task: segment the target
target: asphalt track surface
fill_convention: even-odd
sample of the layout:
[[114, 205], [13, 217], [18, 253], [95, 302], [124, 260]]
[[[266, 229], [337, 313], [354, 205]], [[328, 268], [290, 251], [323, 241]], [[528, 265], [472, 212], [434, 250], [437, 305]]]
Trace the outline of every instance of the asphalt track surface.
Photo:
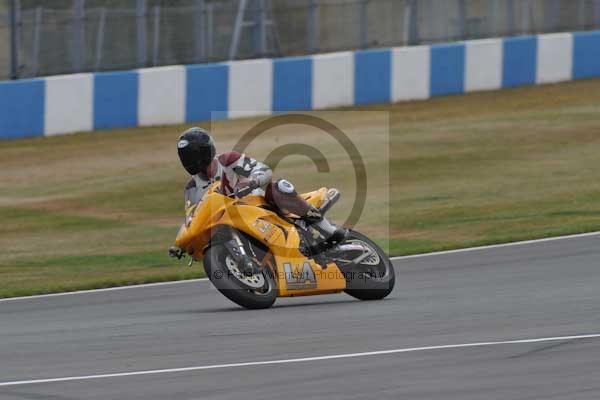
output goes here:
[[362, 303], [344, 294], [292, 299], [279, 299], [271, 310], [249, 311], [238, 308], [209, 286], [206, 281], [0, 302], [0, 400], [133, 399], [337, 399], [600, 399], [600, 236], [594, 235], [560, 240], [396, 260], [397, 287], [387, 300]]

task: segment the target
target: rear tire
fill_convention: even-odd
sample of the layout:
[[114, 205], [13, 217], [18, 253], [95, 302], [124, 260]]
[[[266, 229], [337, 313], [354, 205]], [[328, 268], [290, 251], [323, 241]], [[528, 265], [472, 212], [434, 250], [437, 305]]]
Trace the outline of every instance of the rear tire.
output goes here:
[[361, 300], [376, 300], [383, 299], [391, 293], [395, 284], [395, 274], [393, 266], [389, 258], [384, 251], [366, 236], [358, 232], [350, 230], [346, 243], [353, 241], [362, 242], [376, 252], [379, 260], [378, 264], [373, 266], [360, 264], [338, 264], [338, 265], [346, 277], [347, 286], [345, 292], [351, 296]]
[[248, 309], [263, 309], [271, 307], [275, 301], [277, 296], [277, 289], [273, 274], [268, 267], [264, 267], [261, 273], [264, 280], [264, 285], [260, 288], [256, 290], [247, 288], [228, 268], [226, 262], [227, 257], [230, 257], [228, 250], [222, 245], [216, 245], [211, 247], [205, 252], [204, 259], [205, 270], [209, 279], [218, 290], [228, 299], [241, 306]]

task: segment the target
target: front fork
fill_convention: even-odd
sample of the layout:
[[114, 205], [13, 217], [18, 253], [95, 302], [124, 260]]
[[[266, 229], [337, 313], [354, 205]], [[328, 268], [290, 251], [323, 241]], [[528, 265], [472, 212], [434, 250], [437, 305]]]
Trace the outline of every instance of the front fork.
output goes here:
[[[224, 242], [224, 245], [234, 260], [238, 265], [243, 273], [248, 276], [254, 275], [259, 271], [252, 259], [252, 255], [256, 259], [256, 254], [249, 255], [237, 231], [233, 230], [231, 232], [232, 239], [228, 241]], [[249, 250], [253, 253], [252, 249]]]

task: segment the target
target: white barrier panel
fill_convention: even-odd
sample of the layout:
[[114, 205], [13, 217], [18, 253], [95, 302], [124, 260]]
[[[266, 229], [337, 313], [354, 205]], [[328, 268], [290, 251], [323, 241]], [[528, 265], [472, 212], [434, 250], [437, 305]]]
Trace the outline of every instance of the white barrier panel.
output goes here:
[[537, 61], [537, 70], [536, 79], [537, 83], [550, 83], [554, 82], [567, 81], [572, 79], [573, 60], [573, 35], [570, 33], [561, 33], [557, 34], [542, 35], [538, 36]]
[[465, 78], [465, 92], [475, 91], [492, 90], [501, 88], [502, 84], [503, 47], [501, 39], [485, 39], [486, 40], [465, 41], [466, 49]]
[[165, 67], [142, 69], [138, 70], [139, 74], [138, 101], [138, 125], [143, 126], [169, 124], [179, 124], [185, 122], [186, 82], [186, 70], [184, 66], [170, 66]]
[[427, 46], [416, 46], [418, 47], [396, 48], [392, 49], [392, 101], [396, 102], [404, 100], [410, 100], [427, 99], [430, 95], [430, 48]]
[[234, 118], [270, 114], [272, 109], [272, 95], [273, 89], [272, 74], [272, 60], [268, 59], [260, 59], [258, 60], [239, 61], [229, 63], [228, 111], [228, 118]]
[[352, 105], [354, 102], [354, 56], [353, 52], [340, 52], [313, 56], [312, 109], [322, 109], [335, 107]]
[[[268, 59], [237, 61], [199, 66], [175, 66], [109, 73], [71, 75], [0, 82], [0, 139], [59, 134], [103, 128], [111, 128], [185, 123], [209, 118], [214, 111], [213, 117], [230, 118], [269, 114], [290, 109], [322, 109], [376, 102], [415, 100], [450, 94], [600, 77], [600, 31], [593, 31], [479, 40], [448, 44], [325, 54], [275, 61]], [[198, 93], [198, 87], [209, 91], [209, 98]]]
[[93, 129], [93, 74], [75, 74], [71, 75], [57, 76], [45, 78], [44, 121], [45, 128], [44, 132], [46, 136], [83, 131], [89, 131]]

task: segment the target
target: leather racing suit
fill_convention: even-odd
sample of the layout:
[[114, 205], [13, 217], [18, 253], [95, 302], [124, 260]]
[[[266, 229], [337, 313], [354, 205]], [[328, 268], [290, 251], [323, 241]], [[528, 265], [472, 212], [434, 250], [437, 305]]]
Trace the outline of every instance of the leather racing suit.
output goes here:
[[250, 194], [264, 196], [267, 203], [283, 215], [293, 214], [304, 220], [323, 235], [326, 240], [335, 237], [335, 242], [342, 241], [346, 234], [345, 230], [338, 228], [325, 219], [319, 210], [312, 206], [298, 195], [294, 187], [289, 181], [282, 179], [272, 182], [272, 170], [266, 165], [246, 155], [235, 152], [226, 152], [215, 157], [208, 168], [206, 175], [200, 173], [192, 176], [185, 188], [186, 218], [186, 224], [191, 217], [191, 212], [212, 184], [220, 180], [220, 191], [226, 195], [234, 195], [241, 197]]

